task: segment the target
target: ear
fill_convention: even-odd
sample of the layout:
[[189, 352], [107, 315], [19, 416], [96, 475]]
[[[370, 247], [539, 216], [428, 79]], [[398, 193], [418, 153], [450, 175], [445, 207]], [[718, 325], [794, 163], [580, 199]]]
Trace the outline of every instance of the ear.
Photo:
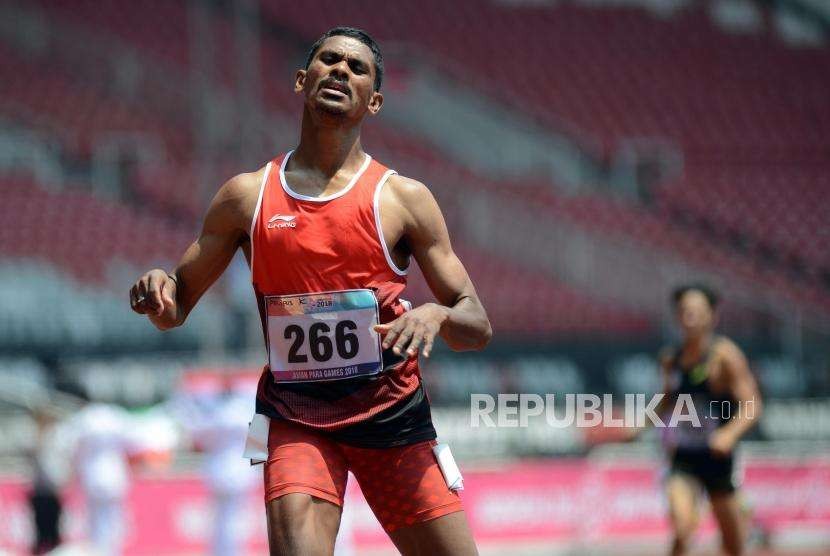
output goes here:
[[377, 114], [380, 110], [383, 103], [383, 95], [379, 92], [373, 92], [371, 97], [369, 101], [368, 108], [369, 112], [373, 115]]
[[295, 78], [294, 93], [300, 93], [303, 91], [307, 75], [307, 71], [305, 69], [301, 69], [296, 72]]

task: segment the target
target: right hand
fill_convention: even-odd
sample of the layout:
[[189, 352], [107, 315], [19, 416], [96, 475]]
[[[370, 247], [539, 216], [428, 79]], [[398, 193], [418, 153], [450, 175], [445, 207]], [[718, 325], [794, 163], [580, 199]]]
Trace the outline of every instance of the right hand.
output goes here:
[[163, 270], [154, 269], [141, 276], [130, 289], [130, 303], [132, 310], [139, 314], [145, 314], [157, 327], [170, 327], [177, 317], [176, 294], [177, 283]]

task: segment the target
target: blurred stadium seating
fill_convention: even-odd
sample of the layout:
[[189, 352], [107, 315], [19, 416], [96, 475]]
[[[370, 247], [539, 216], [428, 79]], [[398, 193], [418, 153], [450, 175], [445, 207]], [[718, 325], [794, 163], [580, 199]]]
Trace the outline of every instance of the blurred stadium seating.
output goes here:
[[[32, 391], [79, 387], [107, 400], [138, 407], [165, 400], [183, 368], [225, 362], [255, 368], [262, 360], [261, 333], [243, 261], [237, 260], [184, 329], [160, 335], [129, 312], [125, 291], [140, 270], [171, 266], [198, 231], [201, 216], [218, 185], [236, 173], [251, 170], [296, 143], [300, 104], [290, 87], [312, 41], [331, 25], [354, 24], [371, 32], [387, 53], [386, 110], [365, 125], [364, 146], [374, 157], [429, 185], [442, 206], [456, 249], [482, 295], [497, 336], [486, 353], [466, 361], [441, 351], [424, 373], [449, 437], [463, 445], [462, 458], [481, 459], [489, 447], [499, 455], [586, 454], [585, 438], [535, 436], [531, 430], [475, 443], [459, 424], [471, 392], [628, 392], [654, 388], [652, 353], [673, 337], [667, 294], [678, 281], [704, 278], [726, 294], [723, 329], [745, 346], [772, 406], [771, 419], [756, 435], [758, 442], [830, 440], [830, 420], [814, 424], [807, 410], [790, 422], [790, 405], [811, 397], [817, 412], [827, 411], [830, 388], [830, 20], [818, 1], [488, 1], [352, 2], [277, 2], [246, 0], [120, 2], [0, 0], [0, 313], [0, 376], [30, 378]], [[0, 437], [13, 439], [0, 457], [24, 450], [27, 439], [0, 417]], [[416, 303], [431, 298], [425, 281], [415, 270], [407, 293]], [[515, 154], [537, 139], [552, 147], [537, 158]], [[461, 105], [479, 126], [454, 124], [450, 107]], [[492, 122], [508, 122], [515, 135], [488, 134]], [[5, 413], [22, 398], [6, 396]], [[438, 119], [448, 127], [425, 132]]]
[[[416, 131], [381, 118], [368, 124], [366, 139], [371, 152], [430, 184], [442, 204], [456, 244], [490, 308], [497, 332], [508, 340], [629, 337], [652, 342], [668, 318], [663, 298], [671, 283], [692, 272], [712, 279], [726, 290], [733, 333], [762, 342], [758, 330], [778, 336], [824, 337], [830, 306], [828, 291], [828, 135], [826, 47], [794, 47], [777, 37], [772, 26], [729, 33], [706, 8], [684, 7], [653, 13], [638, 7], [585, 8], [575, 4], [551, 7], [462, 2], [399, 6], [381, 2], [359, 2], [351, 15], [392, 48], [387, 85], [392, 96], [423, 63], [518, 112], [525, 112], [584, 148], [596, 167], [611, 165], [620, 148], [633, 138], [656, 137], [682, 152], [683, 170], [659, 180], [645, 176], [635, 196], [621, 194], [611, 176], [599, 173], [573, 195], [556, 182], [534, 174], [503, 178], [469, 165]], [[114, 259], [135, 267], [172, 263], [194, 234], [209, 197], [222, 180], [291, 145], [290, 115], [299, 107], [289, 88], [292, 69], [301, 63], [305, 46], [324, 28], [342, 18], [333, 3], [321, 2], [313, 19], [299, 6], [262, 5], [254, 58], [263, 68], [254, 84], [262, 125], [242, 143], [245, 91], [240, 91], [234, 5], [219, 2], [193, 6], [163, 2], [139, 6], [128, 3], [42, 2], [21, 7], [5, 2], [6, 25], [0, 40], [0, 113], [8, 136], [34, 138], [44, 157], [8, 156], [2, 168], [4, 228], [0, 250], [6, 257], [44, 260], [71, 279], [111, 288], [104, 276]], [[423, 281], [415, 279], [410, 294], [418, 301], [429, 296]], [[60, 168], [59, 176], [41, 177], [43, 157]], [[469, 201], [474, 196], [484, 208], [477, 224]], [[578, 244], [576, 259], [559, 246]], [[498, 23], [499, 41], [485, 32]], [[201, 32], [210, 37], [210, 45], [198, 43]], [[624, 250], [617, 258], [595, 255]], [[504, 296], [505, 283], [516, 293]], [[540, 36], [554, 37], [550, 46]]]

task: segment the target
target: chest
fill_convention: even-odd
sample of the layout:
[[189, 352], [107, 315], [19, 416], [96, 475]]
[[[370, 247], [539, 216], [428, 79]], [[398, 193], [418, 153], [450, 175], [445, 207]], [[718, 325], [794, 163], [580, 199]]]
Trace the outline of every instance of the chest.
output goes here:
[[676, 362], [673, 368], [673, 387], [680, 392], [689, 392], [704, 391], [715, 394], [721, 394], [727, 392], [727, 387], [722, 362], [715, 354], [698, 363], [686, 362], [681, 359]]
[[284, 261], [304, 261], [309, 262], [363, 260], [380, 252], [372, 203], [362, 202], [360, 195], [346, 196], [327, 203], [315, 203], [297, 200], [278, 194], [262, 205], [263, 213], [261, 221], [261, 236], [262, 244], [260, 252], [263, 256], [275, 256]]

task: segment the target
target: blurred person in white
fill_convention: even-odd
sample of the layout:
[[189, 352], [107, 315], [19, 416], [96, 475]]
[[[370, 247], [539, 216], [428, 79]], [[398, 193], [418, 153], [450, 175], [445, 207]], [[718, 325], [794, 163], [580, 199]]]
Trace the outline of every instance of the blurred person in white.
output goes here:
[[128, 413], [121, 407], [100, 403], [89, 403], [63, 425], [65, 430], [74, 437], [73, 464], [74, 473], [85, 498], [89, 541], [96, 554], [103, 556], [122, 554], [125, 529], [125, 501], [130, 483], [129, 460], [137, 451]]
[[231, 376], [216, 376], [215, 388], [201, 388], [180, 393], [171, 403], [171, 410], [188, 436], [191, 444], [195, 449], [204, 453], [203, 468], [203, 478], [212, 498], [213, 512], [211, 544], [211, 554], [215, 556], [235, 556], [243, 553], [245, 522], [245, 504], [258, 477], [249, 461], [239, 456], [243, 452], [256, 389], [256, 376], [253, 381], [236, 380]]

